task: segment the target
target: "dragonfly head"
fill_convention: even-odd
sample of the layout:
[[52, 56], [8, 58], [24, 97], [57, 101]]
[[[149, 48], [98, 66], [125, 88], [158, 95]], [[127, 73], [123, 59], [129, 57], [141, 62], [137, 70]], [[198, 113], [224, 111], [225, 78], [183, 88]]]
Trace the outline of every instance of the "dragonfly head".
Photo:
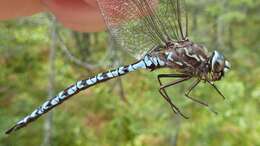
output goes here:
[[218, 51], [214, 51], [211, 56], [209, 62], [210, 66], [210, 70], [211, 76], [213, 81], [220, 80], [224, 75], [224, 73], [228, 71], [231, 67], [230, 63], [225, 59], [223, 54], [219, 53]]

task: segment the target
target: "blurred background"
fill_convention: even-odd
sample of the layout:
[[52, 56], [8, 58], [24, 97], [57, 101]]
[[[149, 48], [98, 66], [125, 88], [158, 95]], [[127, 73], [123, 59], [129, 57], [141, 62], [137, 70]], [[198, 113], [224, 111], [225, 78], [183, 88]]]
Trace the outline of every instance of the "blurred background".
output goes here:
[[203, 83], [191, 94], [209, 103], [212, 109], [218, 111], [217, 116], [208, 109], [191, 101], [184, 97], [184, 92], [191, 82], [183, 83], [168, 90], [173, 100], [190, 119], [184, 119], [180, 116], [176, 116], [158, 92], [157, 74], [173, 72], [167, 69], [153, 72], [145, 71], [137, 71], [126, 76], [103, 83], [80, 93], [57, 108], [50, 113], [9, 136], [5, 135], [4, 131], [21, 118], [30, 113], [50, 96], [64, 89], [76, 81], [124, 64], [131, 63], [135, 60], [127, 52], [117, 48], [113, 40], [106, 32], [92, 33], [79, 33], [68, 30], [59, 25], [50, 14], [40, 14], [12, 21], [0, 22], [0, 146], [126, 146], [229, 146], [233, 145], [240, 146], [260, 146], [260, 40], [260, 0], [222, 0], [218, 1], [198, 0], [187, 0], [189, 11], [190, 32], [192, 40], [204, 44], [210, 52], [216, 49], [224, 53], [232, 65], [232, 69], [221, 82], [216, 83], [227, 99], [223, 100], [211, 87]]

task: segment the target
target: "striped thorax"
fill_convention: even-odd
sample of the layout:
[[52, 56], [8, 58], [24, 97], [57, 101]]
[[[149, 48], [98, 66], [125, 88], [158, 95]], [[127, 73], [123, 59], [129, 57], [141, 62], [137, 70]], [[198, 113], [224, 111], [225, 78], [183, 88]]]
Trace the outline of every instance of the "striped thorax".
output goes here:
[[224, 73], [230, 69], [230, 65], [228, 61], [226, 60], [222, 54], [216, 51], [215, 51], [211, 54], [209, 54], [204, 46], [192, 42], [188, 40], [188, 39], [180, 42], [170, 42], [166, 43], [165, 48], [161, 49], [163, 51], [157, 50], [151, 53], [152, 56], [156, 56], [160, 61], [165, 63], [164, 65], [159, 67], [164, 67], [171, 68], [176, 70], [180, 73], [182, 73], [192, 77], [198, 77], [204, 80], [215, 81], [220, 80], [224, 75]]

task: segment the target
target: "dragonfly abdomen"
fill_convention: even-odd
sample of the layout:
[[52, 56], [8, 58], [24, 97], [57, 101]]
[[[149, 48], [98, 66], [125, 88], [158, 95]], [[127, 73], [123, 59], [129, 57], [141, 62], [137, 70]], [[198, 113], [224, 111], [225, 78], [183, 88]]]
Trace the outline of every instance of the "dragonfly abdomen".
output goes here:
[[53, 108], [62, 103], [69, 98], [83, 90], [95, 85], [101, 83], [110, 79], [118, 77], [137, 70], [138, 69], [150, 69], [152, 70], [156, 68], [161, 67], [165, 65], [165, 62], [164, 62], [157, 57], [146, 55], [144, 58], [137, 62], [132, 64], [120, 67], [116, 69], [101, 73], [97, 75], [84, 80], [77, 81], [77, 82], [66, 89], [62, 91], [57, 95], [50, 99], [45, 102], [39, 107], [30, 114], [19, 121], [13, 127], [6, 131], [6, 135], [21, 128], [26, 126], [29, 123], [37, 119], [41, 116], [49, 111]]

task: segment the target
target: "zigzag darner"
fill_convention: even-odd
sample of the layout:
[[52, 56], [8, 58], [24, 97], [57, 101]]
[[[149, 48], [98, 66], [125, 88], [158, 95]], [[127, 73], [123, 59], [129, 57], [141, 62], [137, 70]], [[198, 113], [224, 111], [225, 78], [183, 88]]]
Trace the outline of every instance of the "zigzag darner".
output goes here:
[[[147, 69], [151, 71], [162, 68], [168, 68], [176, 70], [180, 74], [162, 74], [158, 75], [158, 80], [160, 85], [159, 92], [170, 105], [175, 113], [187, 118], [172, 101], [168, 95], [165, 89], [172, 86], [190, 79], [192, 78], [196, 78], [195, 82], [191, 85], [185, 94], [186, 97], [205, 106], [209, 106], [207, 104], [190, 96], [190, 92], [202, 81], [209, 84], [224, 98], [223, 94], [218, 89], [213, 82], [220, 80], [223, 77], [225, 72], [231, 68], [229, 64], [221, 53], [215, 50], [212, 54], [208, 54], [204, 46], [192, 42], [188, 37], [188, 18], [184, 1], [178, 0], [98, 0], [100, 8], [111, 34], [123, 48], [127, 48], [131, 53], [137, 56], [142, 56], [138, 61], [132, 64], [120, 67], [116, 69], [101, 73], [97, 75], [84, 80], [81, 80], [72, 85], [44, 103], [29, 115], [16, 123], [17, 124], [5, 132], [8, 134], [25, 126], [38, 118], [42, 115], [79, 92], [97, 84], [126, 74], [137, 70], [138, 69]], [[177, 78], [177, 80], [172, 81], [167, 84], [162, 84], [161, 79], [164, 78]]]

